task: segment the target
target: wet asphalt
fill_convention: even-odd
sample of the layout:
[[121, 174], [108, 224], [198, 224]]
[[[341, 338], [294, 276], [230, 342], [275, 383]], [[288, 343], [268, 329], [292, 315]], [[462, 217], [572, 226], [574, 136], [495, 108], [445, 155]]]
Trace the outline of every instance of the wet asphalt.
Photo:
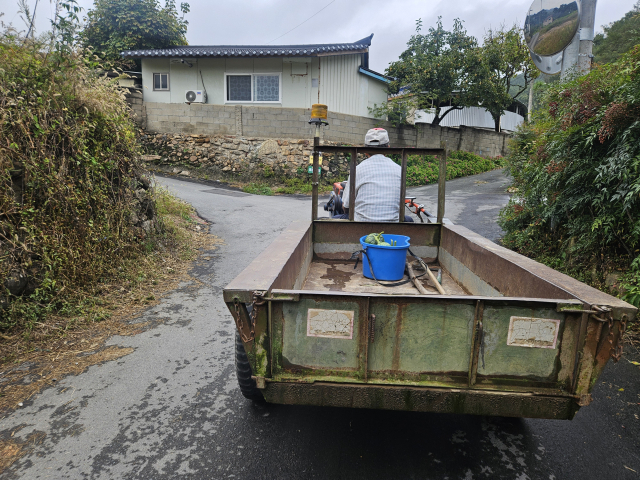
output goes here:
[[[173, 178], [160, 178], [156, 181], [196, 207], [200, 215], [212, 223], [210, 231], [225, 243], [194, 263], [189, 280], [131, 322], [151, 322], [154, 327], [133, 337], [113, 337], [108, 344], [134, 348], [130, 355], [92, 367], [79, 376], [68, 376], [27, 402], [25, 406], [0, 421], [0, 437], [22, 426], [15, 438], [23, 440], [36, 431], [46, 434], [43, 441], [2, 475], [0, 479], [229, 479], [551, 479], [640, 479], [640, 369], [629, 361], [640, 361], [639, 352], [628, 352], [618, 364], [609, 363], [594, 390], [592, 405], [580, 410], [573, 421], [558, 421], [276, 405], [257, 405], [243, 398], [237, 388], [233, 363], [234, 323], [222, 300], [222, 289], [293, 220], [310, 218], [310, 198], [298, 196], [255, 196], [209, 184], [194, 183]], [[509, 200], [505, 190], [509, 182], [500, 170], [448, 182], [446, 217], [496, 241], [502, 232], [495, 222], [500, 208]], [[429, 209], [435, 210], [436, 186], [408, 189]]]

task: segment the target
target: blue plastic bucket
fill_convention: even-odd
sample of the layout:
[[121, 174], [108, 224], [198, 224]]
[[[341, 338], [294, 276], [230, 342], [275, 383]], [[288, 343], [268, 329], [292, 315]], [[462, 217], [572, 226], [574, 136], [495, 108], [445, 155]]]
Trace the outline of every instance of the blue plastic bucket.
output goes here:
[[363, 254], [362, 262], [363, 266], [363, 275], [367, 278], [373, 279], [367, 257], [370, 261], [377, 280], [395, 281], [402, 279], [404, 275], [407, 252], [410, 246], [410, 237], [399, 235], [383, 234], [384, 240], [388, 243], [397, 242], [397, 246], [382, 246], [365, 243], [366, 236], [361, 237], [360, 242], [362, 247], [366, 254]]

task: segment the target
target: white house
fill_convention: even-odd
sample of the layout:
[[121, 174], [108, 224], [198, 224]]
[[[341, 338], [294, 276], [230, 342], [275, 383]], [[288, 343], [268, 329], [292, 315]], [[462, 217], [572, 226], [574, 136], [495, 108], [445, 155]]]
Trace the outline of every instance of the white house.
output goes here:
[[333, 112], [372, 118], [368, 108], [387, 102], [386, 84], [390, 81], [385, 76], [369, 69], [369, 49], [373, 34], [354, 43], [340, 44], [236, 46], [180, 46], [161, 49], [124, 51], [122, 57], [141, 59], [143, 95], [144, 103], [204, 103], [218, 105], [245, 105], [290, 108], [308, 108], [315, 103], [327, 104]]

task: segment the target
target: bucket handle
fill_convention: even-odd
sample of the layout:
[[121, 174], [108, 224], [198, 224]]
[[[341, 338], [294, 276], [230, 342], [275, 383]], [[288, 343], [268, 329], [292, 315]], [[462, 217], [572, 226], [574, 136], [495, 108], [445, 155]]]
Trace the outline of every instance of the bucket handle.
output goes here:
[[[360, 259], [359, 254], [362, 253], [364, 258], [366, 257], [370, 270], [371, 274], [376, 282], [380, 285], [384, 287], [393, 287], [402, 285], [411, 282], [411, 279], [406, 280], [397, 282], [389, 283], [383, 283], [376, 278], [373, 267], [371, 261], [366, 252], [366, 248], [362, 249], [352, 253], [350, 260], [356, 259], [354, 267], [355, 270], [357, 267]], [[419, 276], [426, 275], [426, 273]], [[413, 254], [410, 255], [414, 256]]]

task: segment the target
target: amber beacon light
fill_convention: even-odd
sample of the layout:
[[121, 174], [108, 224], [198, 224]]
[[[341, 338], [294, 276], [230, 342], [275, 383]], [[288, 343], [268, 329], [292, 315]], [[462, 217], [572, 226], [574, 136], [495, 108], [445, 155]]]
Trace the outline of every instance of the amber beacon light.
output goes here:
[[327, 125], [327, 116], [328, 110], [326, 105], [320, 104], [313, 104], [311, 110], [311, 118], [309, 123], [322, 124]]

